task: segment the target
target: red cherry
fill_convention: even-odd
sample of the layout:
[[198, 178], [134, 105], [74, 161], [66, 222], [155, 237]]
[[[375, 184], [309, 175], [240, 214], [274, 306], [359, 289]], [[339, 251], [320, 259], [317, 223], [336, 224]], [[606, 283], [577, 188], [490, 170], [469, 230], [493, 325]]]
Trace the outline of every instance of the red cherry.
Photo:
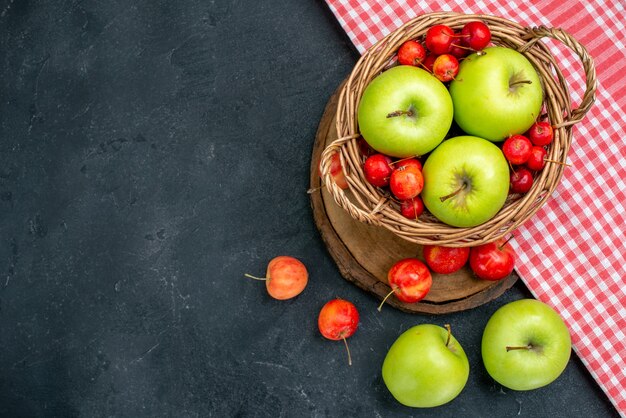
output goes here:
[[525, 163], [530, 156], [531, 152], [532, 144], [528, 138], [522, 135], [511, 135], [504, 143], [502, 149], [506, 159], [513, 165], [519, 165]]
[[385, 187], [389, 185], [389, 182], [393, 169], [390, 164], [392, 161], [390, 157], [382, 154], [374, 154], [366, 159], [363, 169], [366, 180], [371, 184], [377, 187]]
[[348, 354], [349, 365], [352, 364], [350, 353], [346, 339], [354, 334], [358, 326], [359, 320], [359, 314], [354, 304], [348, 301], [341, 299], [333, 299], [325, 304], [320, 311], [318, 319], [318, 327], [322, 335], [326, 338], [332, 340], [343, 340]]
[[533, 145], [539, 146], [543, 146], [547, 145], [551, 143], [553, 139], [553, 129], [549, 122], [545, 121], [540, 121], [533, 124], [529, 130], [528, 133], [529, 138]]
[[[334, 153], [331, 158], [330, 173], [337, 186], [344, 190], [349, 187], [344, 173], [342, 167], [340, 158], [339, 153]], [[321, 164], [319, 168], [319, 174], [322, 178], [321, 168]]]
[[542, 170], [545, 164], [545, 159], [547, 152], [543, 147], [539, 146], [532, 146], [530, 156], [526, 162], [526, 166], [531, 170], [536, 171]]
[[423, 299], [430, 290], [432, 283], [432, 277], [430, 272], [425, 264], [416, 258], [407, 258], [399, 261], [392, 266], [388, 273], [388, 282], [392, 290], [383, 300], [378, 309], [380, 311], [385, 301], [391, 294], [395, 294], [398, 300], [407, 303], [415, 303]]
[[390, 178], [389, 185], [391, 192], [400, 200], [407, 200], [415, 197], [422, 191], [424, 182], [421, 170], [417, 169], [414, 162], [406, 162], [409, 160], [406, 160], [399, 163], [393, 171]]
[[359, 138], [357, 142], [360, 151], [363, 156], [368, 157], [376, 152], [365, 140], [364, 138], [360, 137]]
[[487, 25], [480, 21], [472, 21], [465, 24], [461, 31], [461, 38], [463, 45], [476, 51], [480, 51], [487, 47], [491, 40], [491, 33]]
[[508, 276], [513, 270], [515, 262], [515, 252], [507, 241], [501, 239], [497, 241], [470, 248], [469, 264], [472, 270], [479, 278], [493, 281], [500, 280]]
[[423, 255], [426, 262], [432, 271], [441, 274], [449, 274], [457, 271], [463, 267], [468, 261], [470, 251], [469, 247], [450, 247], [429, 245], [425, 245], [423, 248]]
[[434, 54], [431, 54], [427, 55], [422, 64], [428, 71], [432, 73], [433, 71], [433, 64], [437, 57], [438, 56]]
[[450, 54], [443, 54], [438, 56], [435, 60], [433, 64], [433, 73], [439, 80], [443, 82], [447, 82], [453, 80], [458, 73], [459, 69], [459, 63], [456, 57]]
[[511, 173], [510, 178], [510, 188], [511, 192], [516, 193], [527, 193], [531, 188], [533, 184], [533, 177], [531, 172], [527, 168], [521, 167]]
[[429, 28], [425, 36], [425, 43], [428, 50], [437, 55], [448, 53], [452, 42], [454, 38], [454, 31], [448, 26], [440, 24], [441, 25], [435, 25]]
[[461, 39], [459, 39], [462, 35], [459, 33], [454, 34], [457, 38], [453, 40], [453, 41], [448, 52], [449, 53], [454, 56], [458, 59], [466, 57], [471, 51], [469, 48], [464, 46]]
[[397, 56], [399, 64], [404, 65], [409, 65], [416, 66], [420, 64], [424, 59], [426, 55], [426, 52], [422, 44], [414, 40], [410, 40], [403, 43], [398, 50]]
[[401, 201], [400, 208], [401, 214], [408, 219], [412, 219], [417, 220], [424, 210], [424, 204], [422, 200], [419, 196], [417, 196], [411, 199]]
[[357, 330], [359, 319], [359, 314], [354, 304], [345, 300], [337, 298], [326, 303], [322, 308], [319, 314], [318, 323], [319, 330], [325, 338], [333, 340], [339, 340], [350, 337]]
[[422, 164], [418, 159], [414, 158], [403, 158], [405, 159], [398, 160], [391, 163], [392, 167], [393, 165], [395, 169], [415, 169], [421, 171], [422, 171]]
[[300, 294], [305, 288], [308, 282], [308, 272], [304, 264], [299, 260], [293, 257], [287, 256], [277, 256], [271, 260], [268, 264], [265, 277], [258, 277], [248, 274], [243, 275], [256, 280], [261, 280], [265, 281], [268, 294], [273, 298], [279, 300], [284, 300], [292, 298]]

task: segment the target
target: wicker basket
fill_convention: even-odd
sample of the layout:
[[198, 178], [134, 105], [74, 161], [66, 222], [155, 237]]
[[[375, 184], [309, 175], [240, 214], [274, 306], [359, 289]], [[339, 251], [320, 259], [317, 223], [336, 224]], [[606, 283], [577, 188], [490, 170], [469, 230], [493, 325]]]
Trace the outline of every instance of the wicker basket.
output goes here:
[[[596, 86], [595, 67], [585, 48], [563, 30], [542, 27], [528, 28], [499, 17], [484, 15], [466, 15], [448, 12], [420, 15], [388, 35], [373, 46], [359, 59], [349, 77], [341, 88], [336, 119], [337, 139], [327, 146], [322, 154], [321, 165], [322, 178], [334, 200], [354, 218], [359, 221], [384, 227], [406, 240], [423, 245], [472, 246], [496, 240], [506, 235], [527, 220], [540, 209], [555, 189], [563, 174], [572, 138], [572, 126], [581, 121], [594, 102]], [[422, 37], [430, 27], [436, 24], [445, 24], [456, 30], [472, 20], [483, 20], [491, 30], [493, 44], [515, 49], [527, 57], [537, 70], [542, 81], [544, 91], [545, 112], [554, 129], [554, 139], [548, 148], [548, 159], [562, 163], [547, 163], [543, 170], [537, 173], [531, 191], [521, 196], [510, 196], [504, 206], [494, 218], [478, 226], [467, 228], [452, 227], [442, 223], [425, 211], [418, 220], [407, 219], [400, 214], [397, 203], [384, 191], [371, 185], [365, 180], [362, 168], [365, 157], [361, 154], [357, 139], [359, 138], [357, 115], [358, 104], [363, 92], [372, 79], [393, 64], [396, 51], [404, 41]], [[549, 49], [539, 40], [545, 37], [556, 39], [568, 47], [580, 58], [586, 77], [586, 90], [578, 108], [572, 110], [568, 87], [562, 73]], [[349, 185], [349, 190], [344, 191], [334, 183], [330, 174], [330, 159], [335, 152], [339, 152], [345, 176]]]

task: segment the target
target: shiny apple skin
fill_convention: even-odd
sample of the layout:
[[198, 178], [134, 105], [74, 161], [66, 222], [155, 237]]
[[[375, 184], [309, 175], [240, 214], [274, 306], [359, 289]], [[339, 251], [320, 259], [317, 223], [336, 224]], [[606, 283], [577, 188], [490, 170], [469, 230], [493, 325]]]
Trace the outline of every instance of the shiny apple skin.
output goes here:
[[[482, 359], [489, 375], [500, 384], [507, 388], [519, 391], [531, 390], [546, 386], [558, 378], [567, 367], [571, 354], [571, 338], [568, 328], [558, 313], [548, 305], [535, 299], [520, 299], [502, 306], [492, 315], [484, 329], [481, 346]], [[526, 347], [529, 349], [507, 349], [507, 347]]]

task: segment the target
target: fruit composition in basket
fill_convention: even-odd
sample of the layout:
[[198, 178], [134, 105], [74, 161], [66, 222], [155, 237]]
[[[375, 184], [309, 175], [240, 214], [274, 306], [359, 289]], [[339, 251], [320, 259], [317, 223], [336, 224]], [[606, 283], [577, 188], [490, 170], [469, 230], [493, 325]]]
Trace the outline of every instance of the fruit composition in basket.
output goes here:
[[[556, 188], [567, 165], [567, 155], [572, 142], [572, 126], [581, 121], [594, 102], [596, 85], [594, 64], [584, 47], [563, 30], [542, 27], [528, 28], [500, 17], [443, 12], [422, 15], [410, 21], [375, 44], [362, 56], [341, 88], [336, 117], [337, 139], [328, 145], [322, 153], [320, 169], [323, 180], [334, 200], [356, 220], [386, 228], [404, 239], [417, 244], [461, 247], [478, 245], [502, 238], [536, 213]], [[586, 89], [579, 104], [573, 109], [567, 82], [543, 38], [552, 38], [572, 50], [580, 59], [585, 76]], [[335, 181], [338, 161], [346, 179], [341, 185]]]

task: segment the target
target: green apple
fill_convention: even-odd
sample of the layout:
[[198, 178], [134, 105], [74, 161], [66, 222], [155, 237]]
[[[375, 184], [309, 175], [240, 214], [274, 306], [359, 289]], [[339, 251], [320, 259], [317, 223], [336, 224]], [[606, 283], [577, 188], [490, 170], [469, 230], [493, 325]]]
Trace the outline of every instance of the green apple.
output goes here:
[[421, 194], [424, 204], [431, 213], [442, 222], [455, 227], [472, 227], [488, 221], [502, 208], [508, 195], [510, 179], [508, 164], [501, 150], [493, 143], [484, 139], [472, 136], [460, 136], [446, 140], [429, 155], [423, 166], [424, 187]]
[[449, 89], [454, 105], [454, 119], [464, 132], [493, 141], [500, 141], [511, 135], [524, 133], [535, 122], [541, 111], [543, 100], [543, 90], [538, 73], [526, 57], [513, 49], [501, 47], [484, 48], [484, 54], [475, 53], [462, 60], [457, 76], [451, 83]]
[[395, 157], [406, 157], [426, 154], [436, 147], [445, 137], [451, 125], [453, 117], [453, 110], [451, 97], [444, 84], [431, 74], [423, 69], [411, 66], [396, 66], [375, 77], [366, 88], [359, 103], [358, 118], [360, 133], [369, 145], [380, 153]]
[[390, 348], [385, 358], [382, 368], [382, 376], [387, 387], [396, 400], [404, 405], [412, 407], [435, 407], [446, 403], [456, 398], [465, 386], [469, 376], [469, 363], [466, 355], [460, 344], [449, 331], [439, 326], [430, 324], [422, 324], [411, 328], [399, 336]]
[[533, 299], [521, 299], [500, 307], [488, 321], [482, 337], [482, 358], [487, 371], [499, 384], [514, 390], [532, 390], [549, 384], [562, 374], [568, 363], [571, 352], [571, 340], [569, 332], [562, 318], [548, 305]]

